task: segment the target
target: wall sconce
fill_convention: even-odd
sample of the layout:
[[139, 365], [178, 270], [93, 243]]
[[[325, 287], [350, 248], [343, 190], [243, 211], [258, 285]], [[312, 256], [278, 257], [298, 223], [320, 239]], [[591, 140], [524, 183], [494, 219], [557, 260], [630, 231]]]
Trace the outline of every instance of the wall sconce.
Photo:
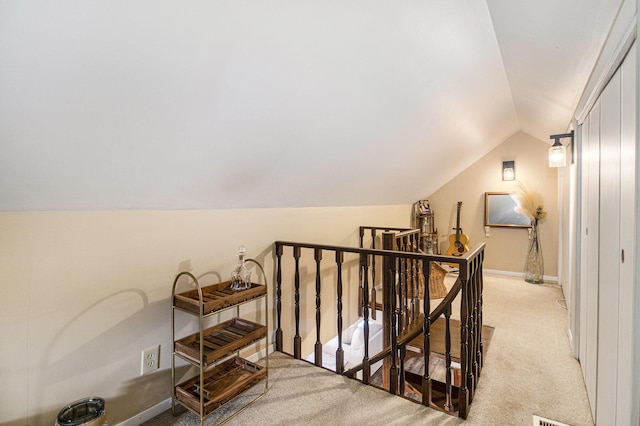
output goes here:
[[515, 161], [503, 161], [502, 168], [502, 180], [505, 181], [511, 181], [515, 180]]
[[554, 139], [555, 141], [553, 145], [549, 150], [549, 167], [564, 167], [566, 164], [566, 148], [560, 141], [560, 139], [565, 138], [571, 138], [570, 144], [571, 148], [572, 162], [573, 164], [573, 151], [574, 133], [573, 129], [570, 133], [551, 135], [549, 139]]

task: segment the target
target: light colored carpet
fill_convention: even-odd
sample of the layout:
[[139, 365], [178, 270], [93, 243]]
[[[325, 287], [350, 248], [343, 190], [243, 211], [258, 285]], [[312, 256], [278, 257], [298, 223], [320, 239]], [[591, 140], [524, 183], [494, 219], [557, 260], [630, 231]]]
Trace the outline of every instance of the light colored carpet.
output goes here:
[[575, 426], [593, 425], [585, 387], [579, 363], [571, 354], [567, 330], [568, 319], [561, 288], [557, 285], [545, 284], [541, 285], [529, 284], [518, 278], [486, 275], [484, 293], [484, 323], [495, 326], [494, 333], [468, 419], [470, 424], [530, 425], [534, 414]]
[[[571, 355], [567, 335], [567, 311], [558, 301], [564, 297], [557, 285], [534, 285], [525, 283], [522, 279], [486, 274], [485, 279], [484, 302], [484, 323], [496, 327], [466, 425], [531, 425], [533, 413], [575, 426], [593, 425], [579, 364]], [[367, 386], [282, 354], [275, 353], [270, 356], [269, 391], [266, 396], [226, 424], [233, 425], [295, 425], [356, 424], [379, 425], [393, 424], [438, 425], [461, 425], [462, 420]], [[182, 409], [176, 418], [168, 411], [144, 424], [148, 425], [199, 425], [199, 418]], [[260, 384], [235, 401], [207, 418], [205, 425], [216, 424], [242, 404], [253, 394], [259, 394], [265, 387]]]
[[[231, 425], [290, 425], [365, 424], [371, 425], [388, 424], [404, 425], [409, 424], [432, 424], [453, 425], [461, 423], [458, 419], [369, 386], [314, 366], [306, 362], [296, 360], [287, 355], [277, 352], [270, 355], [269, 362], [269, 391], [265, 396], [226, 424]], [[244, 403], [263, 391], [265, 385], [259, 384], [238, 399], [205, 419], [205, 425], [217, 424]], [[145, 425], [194, 425], [199, 424], [198, 416], [181, 409], [177, 418], [167, 412], [149, 421]]]

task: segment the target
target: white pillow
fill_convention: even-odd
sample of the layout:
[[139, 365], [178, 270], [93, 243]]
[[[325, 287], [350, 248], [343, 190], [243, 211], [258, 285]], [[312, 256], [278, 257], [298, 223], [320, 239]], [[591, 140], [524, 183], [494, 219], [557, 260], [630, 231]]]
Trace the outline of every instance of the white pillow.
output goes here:
[[351, 348], [354, 350], [358, 351], [362, 347], [364, 338], [363, 334], [363, 326], [358, 326], [354, 332], [351, 341]]
[[[364, 344], [364, 321], [362, 320], [358, 322], [358, 327], [353, 333], [351, 341], [351, 347], [355, 350], [359, 350]], [[372, 337], [382, 329], [382, 325], [378, 323], [369, 322], [369, 335], [370, 345]]]
[[349, 344], [349, 346], [352, 342], [352, 339], [354, 332], [357, 328], [360, 322], [356, 322], [358, 323], [351, 324], [348, 328], [343, 331], [342, 336], [342, 343], [345, 344]]

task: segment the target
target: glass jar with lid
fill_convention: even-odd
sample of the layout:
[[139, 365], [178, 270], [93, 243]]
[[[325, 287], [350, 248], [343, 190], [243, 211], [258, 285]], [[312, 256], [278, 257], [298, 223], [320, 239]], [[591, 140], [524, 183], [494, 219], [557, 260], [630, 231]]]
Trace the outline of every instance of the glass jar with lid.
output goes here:
[[240, 245], [237, 252], [238, 260], [238, 265], [233, 271], [231, 275], [231, 284], [230, 288], [234, 291], [241, 291], [246, 290], [251, 288], [251, 272], [246, 268], [244, 256], [245, 256], [246, 249], [244, 245]]

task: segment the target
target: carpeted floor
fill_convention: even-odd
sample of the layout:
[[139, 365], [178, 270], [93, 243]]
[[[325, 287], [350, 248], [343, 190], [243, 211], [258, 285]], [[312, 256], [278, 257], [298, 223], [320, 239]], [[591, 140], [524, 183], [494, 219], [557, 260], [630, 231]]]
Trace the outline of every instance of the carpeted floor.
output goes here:
[[529, 425], [534, 414], [575, 426], [593, 425], [585, 387], [579, 362], [572, 356], [568, 336], [568, 323], [566, 306], [561, 288], [552, 284], [537, 285], [525, 283], [521, 278], [485, 275], [483, 323], [493, 325], [495, 330], [468, 419], [470, 424]]
[[[485, 276], [484, 299], [484, 323], [494, 327], [491, 344], [466, 424], [475, 425], [531, 425], [533, 414], [576, 426], [593, 425], [579, 364], [571, 355], [567, 334], [567, 312], [562, 303], [562, 290], [556, 285], [534, 285], [525, 283], [521, 278], [486, 275]], [[279, 353], [273, 353], [269, 360], [269, 393], [226, 424], [233, 425], [298, 425], [353, 424], [384, 425], [388, 424], [445, 425], [461, 424], [462, 420], [395, 396]], [[148, 425], [199, 425], [198, 417], [180, 408], [179, 415], [175, 417], [168, 411], [144, 424]], [[260, 384], [224, 408], [206, 418], [205, 425], [217, 424], [253, 395], [261, 393], [265, 386]]]
[[[314, 366], [304, 361], [299, 361], [281, 353], [275, 352], [269, 357], [269, 391], [264, 397], [227, 423], [229, 425], [316, 425], [339, 424], [365, 424], [369, 425], [392, 424], [402, 425], [411, 424], [459, 424], [458, 419], [395, 396], [388, 393]], [[213, 425], [218, 423], [244, 403], [263, 391], [265, 385], [259, 384], [241, 397], [205, 419], [205, 425]], [[167, 412], [149, 421], [145, 425], [195, 425], [200, 423], [197, 416], [181, 408], [176, 418]]]

